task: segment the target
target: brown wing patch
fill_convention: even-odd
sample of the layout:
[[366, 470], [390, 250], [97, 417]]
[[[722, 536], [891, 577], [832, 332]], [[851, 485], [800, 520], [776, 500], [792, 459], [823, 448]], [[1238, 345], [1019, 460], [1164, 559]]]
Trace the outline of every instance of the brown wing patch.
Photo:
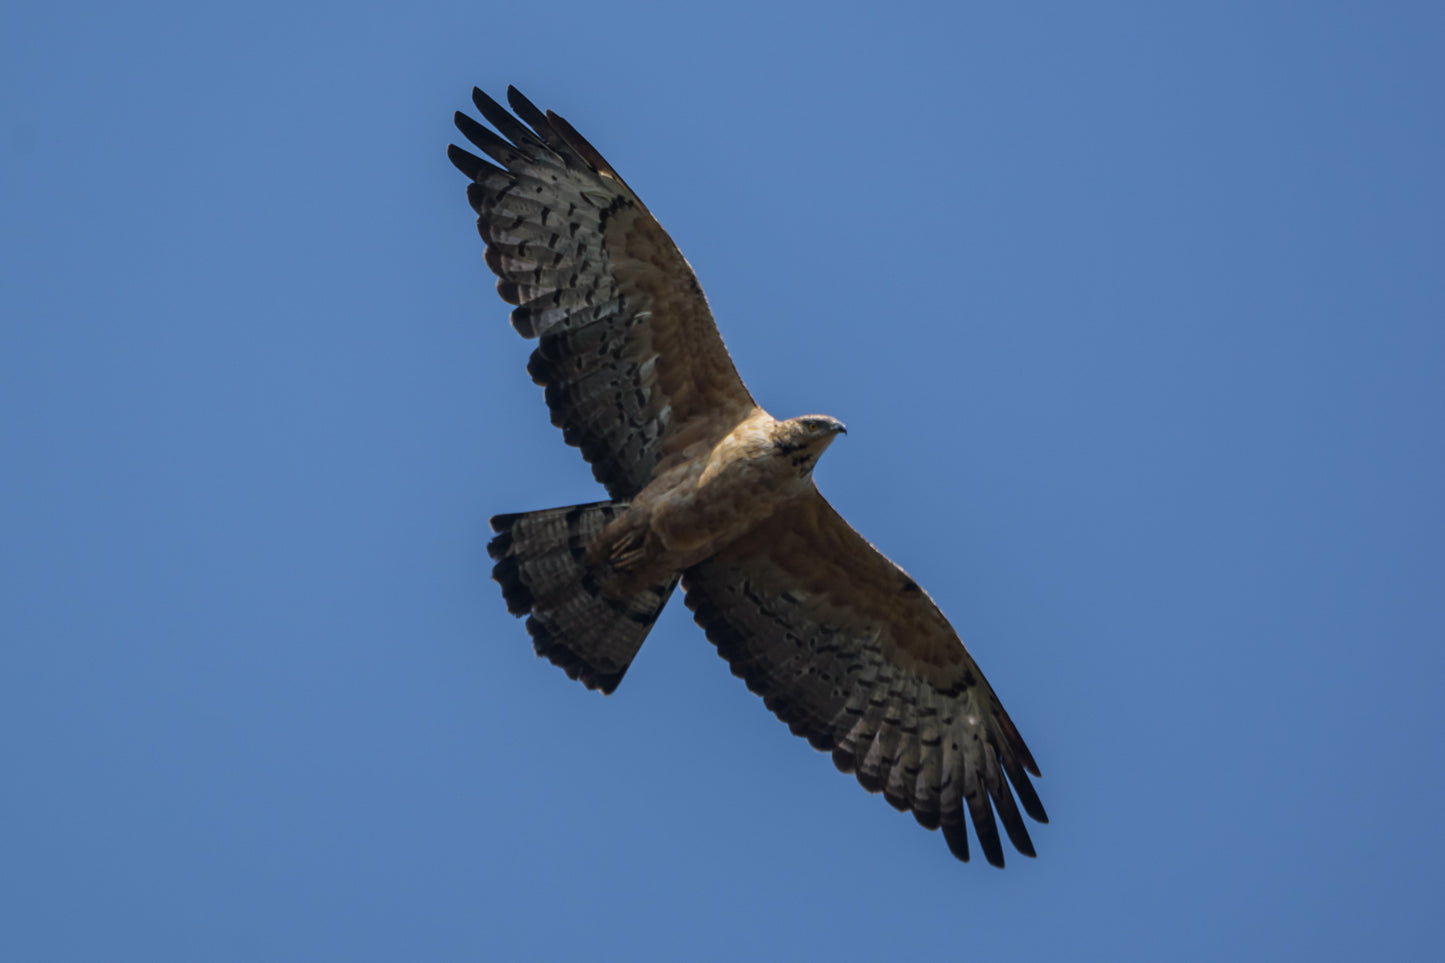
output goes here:
[[973, 683], [974, 666], [959, 638], [927, 593], [903, 570], [866, 541], [813, 489], [794, 512], [776, 515], [723, 555], [727, 558], [763, 555], [811, 598], [810, 607], [835, 618], [876, 627], [882, 653], [901, 668], [919, 675], [943, 692]]
[[896, 808], [912, 812], [922, 826], [942, 829], [951, 852], [967, 860], [966, 809], [988, 862], [1004, 864], [995, 811], [1014, 847], [1028, 856], [1035, 853], [1017, 805], [1038, 822], [1048, 818], [1024, 770], [1038, 775], [1037, 765], [986, 680], [936, 606], [911, 578], [863, 539], [812, 488], [795, 509], [781, 512], [746, 540], [684, 573], [686, 603], [730, 666], [796, 734], [832, 754], [836, 765]]
[[493, 163], [455, 146], [448, 148], [451, 161], [472, 180], [467, 190], [486, 247], [486, 264], [498, 277], [499, 296], [513, 305], [512, 324], [525, 337], [541, 339], [528, 367], [535, 381], [544, 386], [553, 423], [563, 428], [565, 441], [580, 448], [613, 498], [628, 499], [643, 488], [663, 462], [681, 458], [696, 445], [714, 443], [755, 407], [728, 355], [694, 273], [667, 234], [597, 150], [556, 114], [543, 113], [512, 88], [508, 89], [513, 115], [478, 89], [472, 99], [496, 132], [458, 112], [456, 126]]

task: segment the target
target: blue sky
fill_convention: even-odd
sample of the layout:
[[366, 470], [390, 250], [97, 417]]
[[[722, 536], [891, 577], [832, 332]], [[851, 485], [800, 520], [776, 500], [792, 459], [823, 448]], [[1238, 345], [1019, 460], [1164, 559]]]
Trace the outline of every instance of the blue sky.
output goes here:
[[[0, 15], [0, 857], [0, 958], [21, 960], [792, 959], [934, 957], [1143, 960], [1428, 958], [1441, 952], [1445, 853], [1441, 680], [1445, 673], [1445, 60], [1445, 14], [1434, 4], [724, 5], [584, 4], [8, 4]], [[616, 695], [602, 699], [537, 659], [488, 577], [487, 516], [599, 498], [586, 466], [552, 427], [484, 265], [460, 178], [443, 154], [473, 83], [499, 95], [509, 82], [570, 119], [635, 187], [694, 263], [742, 374], [777, 416], [825, 410], [850, 426], [819, 467], [819, 485], [845, 516], [927, 587], [969, 644], [1038, 758], [1051, 824], [1034, 832], [1039, 859], [967, 865], [788, 733], [733, 676], [675, 600]]]

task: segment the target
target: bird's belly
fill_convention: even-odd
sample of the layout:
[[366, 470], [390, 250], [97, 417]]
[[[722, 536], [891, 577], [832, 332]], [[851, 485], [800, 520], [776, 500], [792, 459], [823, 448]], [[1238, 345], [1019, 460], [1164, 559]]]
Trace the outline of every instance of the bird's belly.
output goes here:
[[758, 462], [740, 462], [710, 477], [706, 482], [679, 485], [658, 499], [651, 516], [651, 529], [678, 571], [713, 555], [748, 532], [801, 490], [796, 474], [775, 471], [777, 458]]

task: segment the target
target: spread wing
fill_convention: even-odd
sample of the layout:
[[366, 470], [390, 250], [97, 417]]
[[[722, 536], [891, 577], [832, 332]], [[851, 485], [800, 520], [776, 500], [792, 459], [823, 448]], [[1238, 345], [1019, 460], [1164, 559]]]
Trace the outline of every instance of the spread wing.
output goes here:
[[813, 487], [794, 510], [780, 512], [739, 543], [684, 573], [686, 604], [732, 668], [783, 722], [817, 748], [832, 752], [835, 764], [899, 810], [910, 810], [922, 826], [942, 829], [950, 850], [960, 859], [969, 859], [963, 812], [968, 811], [984, 855], [992, 865], [1004, 865], [995, 811], [1015, 848], [1031, 857], [1035, 853], [1014, 798], [1035, 821], [1048, 819], [1025, 771], [1040, 775], [1035, 761], [982, 673], [936, 605], [912, 579], [850, 527]]
[[630, 499], [661, 469], [714, 444], [756, 406], [729, 358], [694, 272], [654, 217], [596, 150], [558, 115], [541, 111], [511, 87], [507, 97], [516, 117], [478, 89], [472, 93], [476, 107], [501, 136], [459, 111], [454, 122], [467, 139], [495, 164], [453, 145], [447, 151], [452, 162], [473, 181], [467, 192], [486, 246], [485, 262], [498, 276], [500, 297], [516, 306], [511, 321], [521, 335], [541, 339], [527, 369], [544, 388], [553, 421], [592, 465], [594, 474], [614, 499]]

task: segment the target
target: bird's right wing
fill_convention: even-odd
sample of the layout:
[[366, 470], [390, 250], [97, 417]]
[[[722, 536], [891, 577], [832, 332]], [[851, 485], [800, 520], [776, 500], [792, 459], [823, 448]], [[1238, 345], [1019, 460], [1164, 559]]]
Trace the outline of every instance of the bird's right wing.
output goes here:
[[756, 407], [733, 365], [693, 271], [656, 219], [595, 149], [560, 116], [542, 112], [512, 87], [507, 96], [515, 116], [478, 89], [472, 95], [477, 108], [501, 136], [459, 111], [455, 125], [494, 164], [454, 145], [447, 151], [452, 162], [472, 180], [467, 192], [486, 246], [485, 263], [499, 276], [498, 292], [505, 301], [516, 305], [511, 321], [521, 335], [541, 339], [527, 369], [544, 388], [553, 423], [563, 429], [566, 442], [578, 446], [613, 499], [631, 498], [663, 467], [709, 448]]

